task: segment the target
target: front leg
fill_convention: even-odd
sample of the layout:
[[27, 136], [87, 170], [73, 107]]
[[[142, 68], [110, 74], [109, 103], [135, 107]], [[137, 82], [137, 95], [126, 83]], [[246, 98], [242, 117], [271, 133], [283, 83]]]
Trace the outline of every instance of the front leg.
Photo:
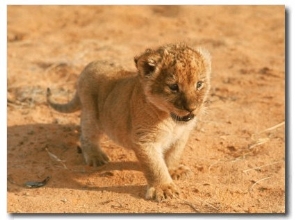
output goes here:
[[143, 169], [146, 180], [147, 178], [148, 187], [146, 195], [146, 199], [155, 199], [158, 201], [162, 201], [163, 199], [170, 198], [178, 197], [179, 191], [177, 187], [174, 183], [169, 173], [163, 157], [162, 148], [154, 144], [145, 143], [139, 146], [136, 146], [134, 150], [139, 161]]
[[190, 176], [192, 172], [191, 171], [187, 166], [181, 165], [179, 164], [180, 160], [180, 158], [185, 147], [189, 136], [190, 131], [186, 131], [170, 148], [165, 154], [165, 161], [170, 173], [171, 177], [176, 180], [181, 179], [185, 179]]

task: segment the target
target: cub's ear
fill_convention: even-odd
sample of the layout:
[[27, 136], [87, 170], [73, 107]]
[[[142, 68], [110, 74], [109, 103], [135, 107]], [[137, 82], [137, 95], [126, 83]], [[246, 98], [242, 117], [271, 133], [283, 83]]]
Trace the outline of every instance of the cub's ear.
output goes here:
[[203, 57], [207, 62], [211, 62], [211, 54], [210, 53], [207, 49], [200, 47], [199, 46], [198, 51]]
[[160, 54], [148, 49], [145, 53], [140, 56], [136, 56], [134, 59], [136, 66], [139, 72], [142, 76], [149, 76], [156, 72], [158, 69], [159, 64], [161, 60], [161, 58]]
[[211, 55], [208, 50], [207, 50], [204, 48], [198, 48], [198, 51], [204, 60], [204, 62], [206, 66], [207, 70], [210, 76], [211, 70], [211, 59], [212, 61]]

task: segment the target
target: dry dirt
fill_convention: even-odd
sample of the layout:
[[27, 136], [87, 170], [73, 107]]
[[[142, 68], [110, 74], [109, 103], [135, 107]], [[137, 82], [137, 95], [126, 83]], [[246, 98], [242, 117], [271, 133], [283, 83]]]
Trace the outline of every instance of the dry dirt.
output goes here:
[[[7, 124], [8, 141], [7, 212], [12, 213], [285, 213], [285, 202], [285, 10], [284, 6], [83, 6], [8, 6], [7, 64], [8, 72], [7, 111], [8, 115]], [[86, 64], [94, 60], [104, 60], [131, 70], [135, 69], [133, 57], [146, 49], [173, 42], [185, 42], [194, 47], [203, 46], [211, 52], [213, 65], [212, 83], [207, 114], [202, 119], [191, 136], [181, 161], [192, 169], [193, 175], [188, 181], [176, 181], [182, 192], [181, 198], [158, 203], [154, 201], [145, 200], [146, 182], [133, 152], [126, 150], [104, 138], [102, 145], [113, 162], [99, 168], [91, 168], [85, 165], [82, 156], [77, 150], [79, 133], [79, 122], [80, 112], [72, 114], [61, 114], [50, 109], [45, 102], [46, 88], [52, 89], [54, 99], [60, 102], [68, 102], [73, 94], [77, 77]], [[41, 181], [49, 176], [50, 180], [41, 188], [29, 188], [24, 185], [29, 181]]]

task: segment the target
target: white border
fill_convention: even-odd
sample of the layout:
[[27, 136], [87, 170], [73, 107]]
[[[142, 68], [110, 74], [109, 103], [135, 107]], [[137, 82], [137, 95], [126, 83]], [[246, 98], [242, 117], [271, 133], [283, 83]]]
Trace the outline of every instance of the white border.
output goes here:
[[[129, 4], [133, 5], [162, 4], [209, 5], [256, 5], [285, 5], [289, 16], [289, 28], [285, 29], [289, 32], [287, 40], [289, 47], [286, 56], [289, 60], [287, 70], [288, 70], [287, 77], [289, 88], [287, 88], [289, 96], [287, 102], [290, 105], [286, 120], [289, 120], [286, 138], [289, 142], [286, 158], [290, 159], [287, 162], [289, 169], [287, 172], [287, 186], [289, 199], [287, 204], [289, 213], [285, 216], [252, 216], [259, 219], [269, 219], [277, 218], [300, 219], [300, 192], [299, 169], [298, 171], [300, 153], [299, 155], [300, 144], [297, 138], [300, 135], [297, 129], [300, 123], [299, 117], [300, 111], [299, 98], [294, 98], [300, 95], [299, 88], [300, 88], [299, 53], [300, 48], [299, 25], [300, 17], [299, 2], [290, 0], [288, 1], [276, 0], [271, 1], [263, 0], [241, 1], [237, 0], [233, 1], [181, 1], [171, 2], [153, 1], [145, 0], [141, 2], [128, 2], [111, 0], [111, 1], [99, 1], [94, 0], [76, 1], [71, 2], [63, 0], [58, 1], [52, 0], [44, 0], [42, 4], [53, 5], [74, 5], [105, 4], [109, 5], [116, 4]], [[1, 166], [1, 178], [4, 184], [1, 184], [1, 203], [1, 208], [0, 213], [1, 219], [28, 219], [67, 219], [80, 219], [109, 218], [106, 216], [64, 216], [35, 216], [31, 215], [19, 216], [12, 216], [7, 214], [6, 184], [7, 174], [7, 162], [6, 158], [7, 152], [6, 148], [7, 142], [7, 119], [6, 102], [7, 80], [7, 18], [7, 5], [40, 5], [41, 1], [28, 0], [30, 1], [12, 0], [2, 0], [0, 3], [0, 23], [1, 37], [0, 52], [2, 57], [0, 67], [0, 77], [1, 89], [0, 95], [1, 139]], [[222, 219], [251, 218], [251, 216], [206, 216], [190, 216], [200, 218], [201, 217], [211, 219]], [[157, 216], [135, 216], [139, 218], [162, 218]], [[113, 216], [112, 219], [118, 219], [124, 216]], [[133, 216], [128, 216], [125, 218], [136, 218]], [[184, 216], [175, 216], [177, 219]], [[174, 216], [168, 216], [168, 218], [173, 218]]]
[[1, 126], [0, 130], [1, 138], [0, 136], [1, 144], [0, 143], [1, 150], [0, 169], [2, 169], [1, 176], [2, 183], [0, 189], [0, 198], [2, 198], [0, 201], [1, 206], [0, 216], [4, 216], [8, 219], [12, 218], [6, 214], [7, 206], [7, 168], [7, 161], [6, 157], [7, 153], [7, 112], [6, 107], [7, 75], [6, 67], [7, 63], [7, 27], [7, 20], [6, 5], [1, 2], [0, 9], [0, 24], [1, 30], [0, 28], [1, 34], [0, 45], [1, 61], [0, 68], [1, 66], [0, 73], [0, 81], [1, 85], [0, 86], [1, 90], [0, 91], [0, 116]]
[[223, 1], [221, 0], [214, 0], [206, 1], [208, 0], [186, 1], [183, 0], [171, 1], [145, 0], [141, 1], [133, 1], [107, 0], [103, 1], [95, 0], [89, 0], [79, 1], [81, 0], [74, 1], [60, 0], [62, 1], [54, 0], [46, 0], [41, 3], [40, 1], [36, 0], [28, 0], [24, 1], [20, 0], [4, 0], [5, 5], [113, 5], [117, 4], [122, 5], [297, 5], [292, 3], [294, 1], [272, 0], [274, 1], [268, 0], [242, 0], [244, 1], [236, 0]]

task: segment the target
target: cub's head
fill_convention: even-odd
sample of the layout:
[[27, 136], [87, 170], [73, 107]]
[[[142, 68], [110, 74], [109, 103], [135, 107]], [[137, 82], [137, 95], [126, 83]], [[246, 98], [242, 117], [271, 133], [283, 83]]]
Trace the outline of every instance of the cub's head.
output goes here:
[[198, 51], [182, 44], [178, 44], [174, 45], [168, 45], [161, 47], [156, 50], [147, 49], [142, 55], [135, 57], [135, 61], [147, 100], [160, 109], [170, 114], [175, 121], [190, 121], [201, 111], [203, 103], [206, 99], [210, 86], [210, 77], [211, 67], [210, 56], [207, 51], [201, 50]]

